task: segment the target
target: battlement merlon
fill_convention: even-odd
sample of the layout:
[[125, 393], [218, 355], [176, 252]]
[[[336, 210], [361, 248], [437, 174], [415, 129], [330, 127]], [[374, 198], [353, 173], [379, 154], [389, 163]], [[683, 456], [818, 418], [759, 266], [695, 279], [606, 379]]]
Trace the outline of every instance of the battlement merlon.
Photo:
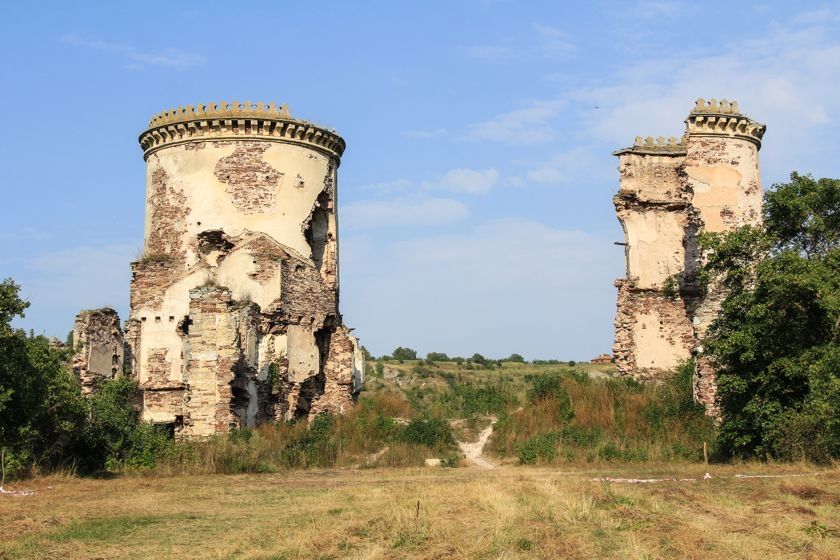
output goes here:
[[743, 139], [751, 142], [760, 148], [762, 138], [766, 130], [766, 125], [752, 120], [748, 117], [740, 113], [737, 101], [732, 101], [711, 99], [707, 100], [700, 98], [686, 119], [686, 133], [690, 136], [722, 136]]
[[684, 136], [678, 139], [674, 137], [665, 138], [661, 136], [655, 139], [649, 135], [646, 139], [637, 135], [633, 146], [620, 149], [614, 152], [613, 155], [618, 156], [631, 153], [636, 154], [675, 156], [684, 156], [686, 153], [686, 137]]
[[685, 156], [687, 140], [692, 136], [720, 136], [744, 139], [753, 143], [759, 148], [766, 129], [765, 125], [752, 120], [741, 113], [737, 101], [733, 101], [699, 98], [686, 120], [686, 132], [679, 140], [674, 137], [665, 138], [661, 136], [657, 138], [637, 136], [633, 146], [616, 150], [613, 155], [618, 156], [628, 154], [678, 156]]
[[218, 140], [257, 139], [302, 145], [321, 152], [335, 161], [337, 166], [346, 146], [345, 142], [336, 132], [303, 120], [293, 118], [285, 105], [233, 101], [180, 107], [159, 113], [150, 120], [149, 128], [140, 135], [139, 140], [145, 158], [163, 147], [197, 141]]

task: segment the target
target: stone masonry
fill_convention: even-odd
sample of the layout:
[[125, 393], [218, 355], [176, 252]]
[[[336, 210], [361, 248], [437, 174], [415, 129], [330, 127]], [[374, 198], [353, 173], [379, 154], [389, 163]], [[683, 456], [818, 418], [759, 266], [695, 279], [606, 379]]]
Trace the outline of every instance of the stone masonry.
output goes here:
[[717, 315], [724, 295], [718, 287], [711, 285], [702, 290], [698, 283], [698, 270], [702, 260], [698, 245], [698, 236], [702, 231], [723, 232], [743, 225], [759, 223], [761, 219], [762, 191], [759, 172], [758, 155], [765, 127], [740, 113], [737, 102], [698, 99], [686, 121], [686, 132], [682, 138], [637, 138], [633, 146], [614, 152], [619, 158], [620, 186], [614, 202], [619, 220], [625, 233], [626, 278], [617, 280], [618, 295], [614, 352], [619, 373], [642, 380], [655, 381], [694, 354], [696, 361], [694, 385], [695, 399], [703, 404], [709, 414], [717, 416], [715, 366], [703, 355], [701, 341]]
[[76, 316], [73, 332], [73, 345], [76, 350], [72, 359], [73, 371], [80, 381], [83, 394], [87, 395], [94, 391], [102, 380], [111, 379], [122, 373], [124, 358], [124, 341], [119, 317], [116, 311], [110, 308], [82, 311]]
[[350, 408], [363, 380], [363, 358], [356, 338], [343, 323], [339, 310], [337, 192], [337, 170], [346, 144], [335, 132], [291, 117], [285, 106], [225, 102], [177, 109], [157, 114], [139, 139], [147, 166], [145, 241], [143, 257], [132, 264], [131, 309], [125, 332], [133, 373], [142, 389], [143, 417], [150, 422], [172, 425], [178, 438], [202, 437], [268, 421], [307, 417], [322, 412], [343, 413]]

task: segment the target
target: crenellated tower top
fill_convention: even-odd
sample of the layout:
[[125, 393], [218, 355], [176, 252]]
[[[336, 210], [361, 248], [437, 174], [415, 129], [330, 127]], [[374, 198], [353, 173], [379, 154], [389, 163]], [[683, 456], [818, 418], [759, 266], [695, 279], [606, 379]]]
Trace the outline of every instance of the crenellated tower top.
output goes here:
[[615, 151], [612, 155], [620, 155], [630, 153], [654, 155], [677, 156], [686, 155], [686, 135], [680, 138], [672, 137], [665, 138], [661, 136], [655, 139], [649, 135], [646, 139], [637, 135], [633, 146]]
[[244, 102], [221, 102], [181, 107], [159, 113], [150, 120], [148, 129], [140, 135], [139, 141], [145, 157], [164, 147], [197, 141], [255, 139], [301, 144], [324, 153], [338, 162], [346, 146], [344, 140], [335, 132], [303, 120], [293, 118], [286, 105]]
[[766, 129], [765, 125], [752, 120], [740, 112], [737, 101], [732, 101], [711, 99], [707, 100], [700, 98], [686, 119], [687, 134], [693, 136], [724, 136], [742, 139], [752, 142], [759, 148]]

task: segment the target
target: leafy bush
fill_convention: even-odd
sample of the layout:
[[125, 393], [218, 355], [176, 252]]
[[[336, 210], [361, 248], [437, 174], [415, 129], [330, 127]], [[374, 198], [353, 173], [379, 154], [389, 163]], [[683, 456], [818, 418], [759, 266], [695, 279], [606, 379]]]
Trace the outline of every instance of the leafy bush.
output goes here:
[[451, 428], [448, 422], [442, 419], [413, 419], [409, 423], [401, 432], [399, 438], [403, 442], [435, 448], [447, 448], [455, 445], [455, 439]]
[[558, 455], [557, 447], [562, 435], [557, 432], [549, 432], [547, 433], [540, 433], [525, 440], [520, 447], [518, 453], [518, 457], [520, 464], [534, 464], [540, 462], [548, 462], [554, 460]]
[[452, 384], [449, 391], [441, 397], [443, 409], [448, 417], [469, 417], [477, 415], [483, 415], [498, 414], [516, 403], [516, 398], [514, 394], [499, 384], [488, 384], [475, 387], [461, 384]]
[[542, 400], [552, 400], [556, 402], [556, 412], [558, 420], [570, 420], [574, 415], [571, 400], [567, 390], [563, 384], [559, 375], [549, 373], [528, 377], [531, 386], [527, 394], [530, 401], [534, 402]]

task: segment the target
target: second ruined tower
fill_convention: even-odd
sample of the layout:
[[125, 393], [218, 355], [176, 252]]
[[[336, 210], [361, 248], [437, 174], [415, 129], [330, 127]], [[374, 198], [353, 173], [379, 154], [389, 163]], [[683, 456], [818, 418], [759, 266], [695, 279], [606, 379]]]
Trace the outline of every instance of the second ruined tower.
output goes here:
[[698, 248], [698, 236], [702, 231], [721, 232], [760, 222], [763, 193], [760, 180], [758, 153], [766, 127], [741, 114], [737, 102], [698, 99], [686, 120], [686, 132], [681, 139], [658, 139], [637, 137], [633, 146], [614, 152], [619, 158], [620, 188], [613, 200], [625, 234], [626, 278], [617, 281], [618, 299], [614, 352], [619, 373], [644, 380], [654, 380], [694, 354], [696, 361], [694, 396], [712, 414], [716, 414], [714, 369], [699, 344], [719, 311], [723, 293], [713, 284], [701, 292], [697, 276], [702, 257]]
[[338, 265], [337, 169], [346, 143], [334, 132], [292, 117], [284, 106], [224, 102], [168, 111], [155, 116], [139, 139], [147, 165], [144, 256], [132, 265], [131, 312], [126, 331], [134, 374], [142, 388], [144, 420], [173, 425], [179, 437], [198, 437], [254, 425], [264, 420], [311, 416], [321, 411], [342, 412], [351, 406], [362, 379], [363, 364], [357, 341], [343, 323], [338, 307], [339, 286]]

